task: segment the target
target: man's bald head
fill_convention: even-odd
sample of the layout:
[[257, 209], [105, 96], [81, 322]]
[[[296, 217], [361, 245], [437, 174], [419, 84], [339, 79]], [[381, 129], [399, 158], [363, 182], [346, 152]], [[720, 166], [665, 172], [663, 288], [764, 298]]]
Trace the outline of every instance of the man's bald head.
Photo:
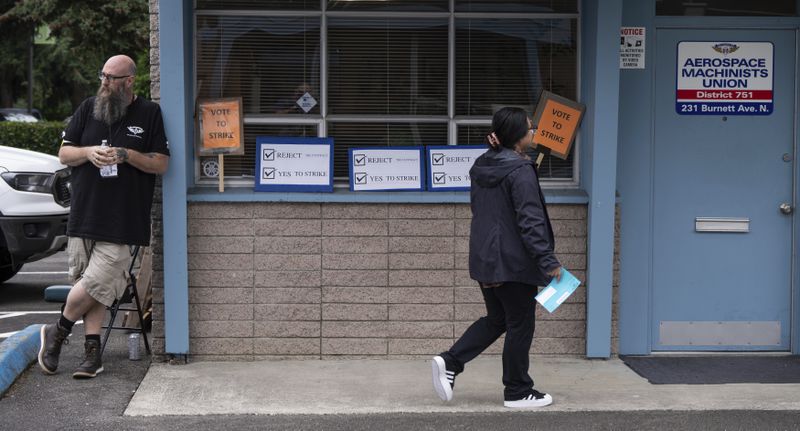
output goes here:
[[104, 65], [103, 70], [108, 70], [112, 74], [117, 76], [134, 75], [136, 74], [136, 66], [134, 61], [129, 57], [125, 55], [116, 55], [108, 59]]
[[98, 90], [94, 105], [93, 114], [95, 119], [110, 125], [116, 123], [124, 116], [128, 106], [134, 101], [133, 87], [135, 79], [136, 67], [134, 62], [130, 57], [123, 55], [116, 55], [106, 61], [100, 74], [101, 84]]

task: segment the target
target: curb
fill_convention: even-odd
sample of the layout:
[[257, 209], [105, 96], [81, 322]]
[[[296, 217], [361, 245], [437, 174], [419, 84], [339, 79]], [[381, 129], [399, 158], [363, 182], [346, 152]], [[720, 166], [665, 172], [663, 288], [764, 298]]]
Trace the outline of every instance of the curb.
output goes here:
[[6, 390], [10, 387], [21, 373], [26, 370], [31, 363], [37, 359], [40, 343], [40, 329], [42, 325], [41, 324], [31, 325], [8, 338], [0, 344], [0, 395], [4, 394]]

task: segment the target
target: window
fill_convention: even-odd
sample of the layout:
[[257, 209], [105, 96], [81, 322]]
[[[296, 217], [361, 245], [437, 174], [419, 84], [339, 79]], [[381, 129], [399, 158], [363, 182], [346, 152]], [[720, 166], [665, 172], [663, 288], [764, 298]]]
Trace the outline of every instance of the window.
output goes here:
[[196, 0], [196, 10], [306, 10], [320, 10], [320, 0]]
[[522, 13], [578, 13], [576, 0], [520, 0], [516, 1], [498, 0], [455, 0], [455, 8], [456, 12], [488, 12], [495, 13], [502, 12], [507, 13], [511, 12]]
[[456, 19], [456, 115], [477, 116], [491, 116], [498, 106], [514, 105], [521, 106], [529, 112], [534, 110], [541, 91], [545, 89], [575, 101], [577, 90], [577, 70], [576, 21], [571, 19], [478, 19]]
[[361, 0], [356, 1], [350, 0], [327, 0], [327, 10], [334, 11], [346, 10], [349, 11], [383, 11], [426, 12], [448, 12], [448, 0]]
[[[348, 177], [348, 149], [353, 147], [414, 145], [482, 144], [494, 111], [508, 105], [525, 107], [532, 115], [542, 89], [576, 100], [578, 92], [578, 21], [577, 0], [482, 1], [478, 0], [196, 0], [195, 90], [197, 99], [243, 97], [245, 156], [225, 156], [225, 177], [229, 184], [252, 185], [256, 136], [329, 136], [334, 138], [334, 176], [340, 184]], [[576, 169], [571, 155], [567, 161], [547, 157], [540, 170], [541, 180], [576, 183]], [[197, 165], [197, 184], [216, 184], [211, 158], [202, 158]], [[307, 93], [317, 102], [307, 113], [295, 103]]]
[[328, 107], [330, 115], [348, 114], [369, 115], [447, 115], [447, 83], [448, 19], [388, 19], [330, 18], [328, 22], [328, 66], [329, 72]]
[[[244, 114], [304, 114], [294, 102], [307, 91], [319, 101], [320, 17], [292, 17], [198, 16], [197, 21], [196, 89], [198, 98], [242, 97]], [[319, 114], [319, 107], [315, 106], [308, 114]]]
[[656, 14], [660, 16], [664, 15], [669, 16], [797, 16], [798, 3], [794, 0], [779, 0], [763, 1], [741, 0], [705, 0], [701, 2], [697, 1], [690, 2], [681, 0], [656, 0]]

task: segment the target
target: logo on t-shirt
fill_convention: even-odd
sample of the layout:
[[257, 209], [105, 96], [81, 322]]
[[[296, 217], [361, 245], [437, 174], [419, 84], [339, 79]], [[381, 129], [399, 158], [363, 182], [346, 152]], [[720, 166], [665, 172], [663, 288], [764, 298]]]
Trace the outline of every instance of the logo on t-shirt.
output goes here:
[[130, 133], [126, 136], [142, 139], [142, 134], [144, 133], [144, 129], [140, 127], [136, 126], [128, 126], [127, 128]]

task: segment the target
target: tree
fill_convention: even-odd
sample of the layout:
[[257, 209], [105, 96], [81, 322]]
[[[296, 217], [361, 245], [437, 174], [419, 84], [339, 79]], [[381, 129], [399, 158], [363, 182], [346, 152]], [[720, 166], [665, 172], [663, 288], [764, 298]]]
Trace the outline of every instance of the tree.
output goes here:
[[[63, 118], [73, 112], [84, 98], [96, 92], [98, 86], [97, 73], [107, 58], [116, 54], [127, 54], [136, 61], [139, 71], [137, 79], [144, 78], [149, 79], [149, 13], [147, 0], [108, 0], [101, 2], [89, 0], [21, 0], [16, 2], [0, 0], [0, 29], [7, 35], [6, 27], [27, 30], [24, 42], [25, 46], [32, 30], [41, 25], [47, 25], [56, 43], [49, 45], [36, 45], [35, 50], [35, 101], [48, 118]], [[0, 74], [7, 69], [20, 75], [20, 67], [17, 63], [22, 62], [21, 75], [24, 76], [27, 49], [19, 51], [20, 42], [12, 43], [4, 40], [0, 52], [9, 44], [8, 50], [18, 54], [2, 57]], [[5, 98], [2, 103], [7, 106]]]
[[31, 30], [21, 20], [3, 19], [5, 13], [14, 6], [14, 0], [0, 0], [0, 32], [3, 36], [0, 40], [0, 107], [10, 107], [25, 89], [25, 70], [27, 62], [27, 46]]

